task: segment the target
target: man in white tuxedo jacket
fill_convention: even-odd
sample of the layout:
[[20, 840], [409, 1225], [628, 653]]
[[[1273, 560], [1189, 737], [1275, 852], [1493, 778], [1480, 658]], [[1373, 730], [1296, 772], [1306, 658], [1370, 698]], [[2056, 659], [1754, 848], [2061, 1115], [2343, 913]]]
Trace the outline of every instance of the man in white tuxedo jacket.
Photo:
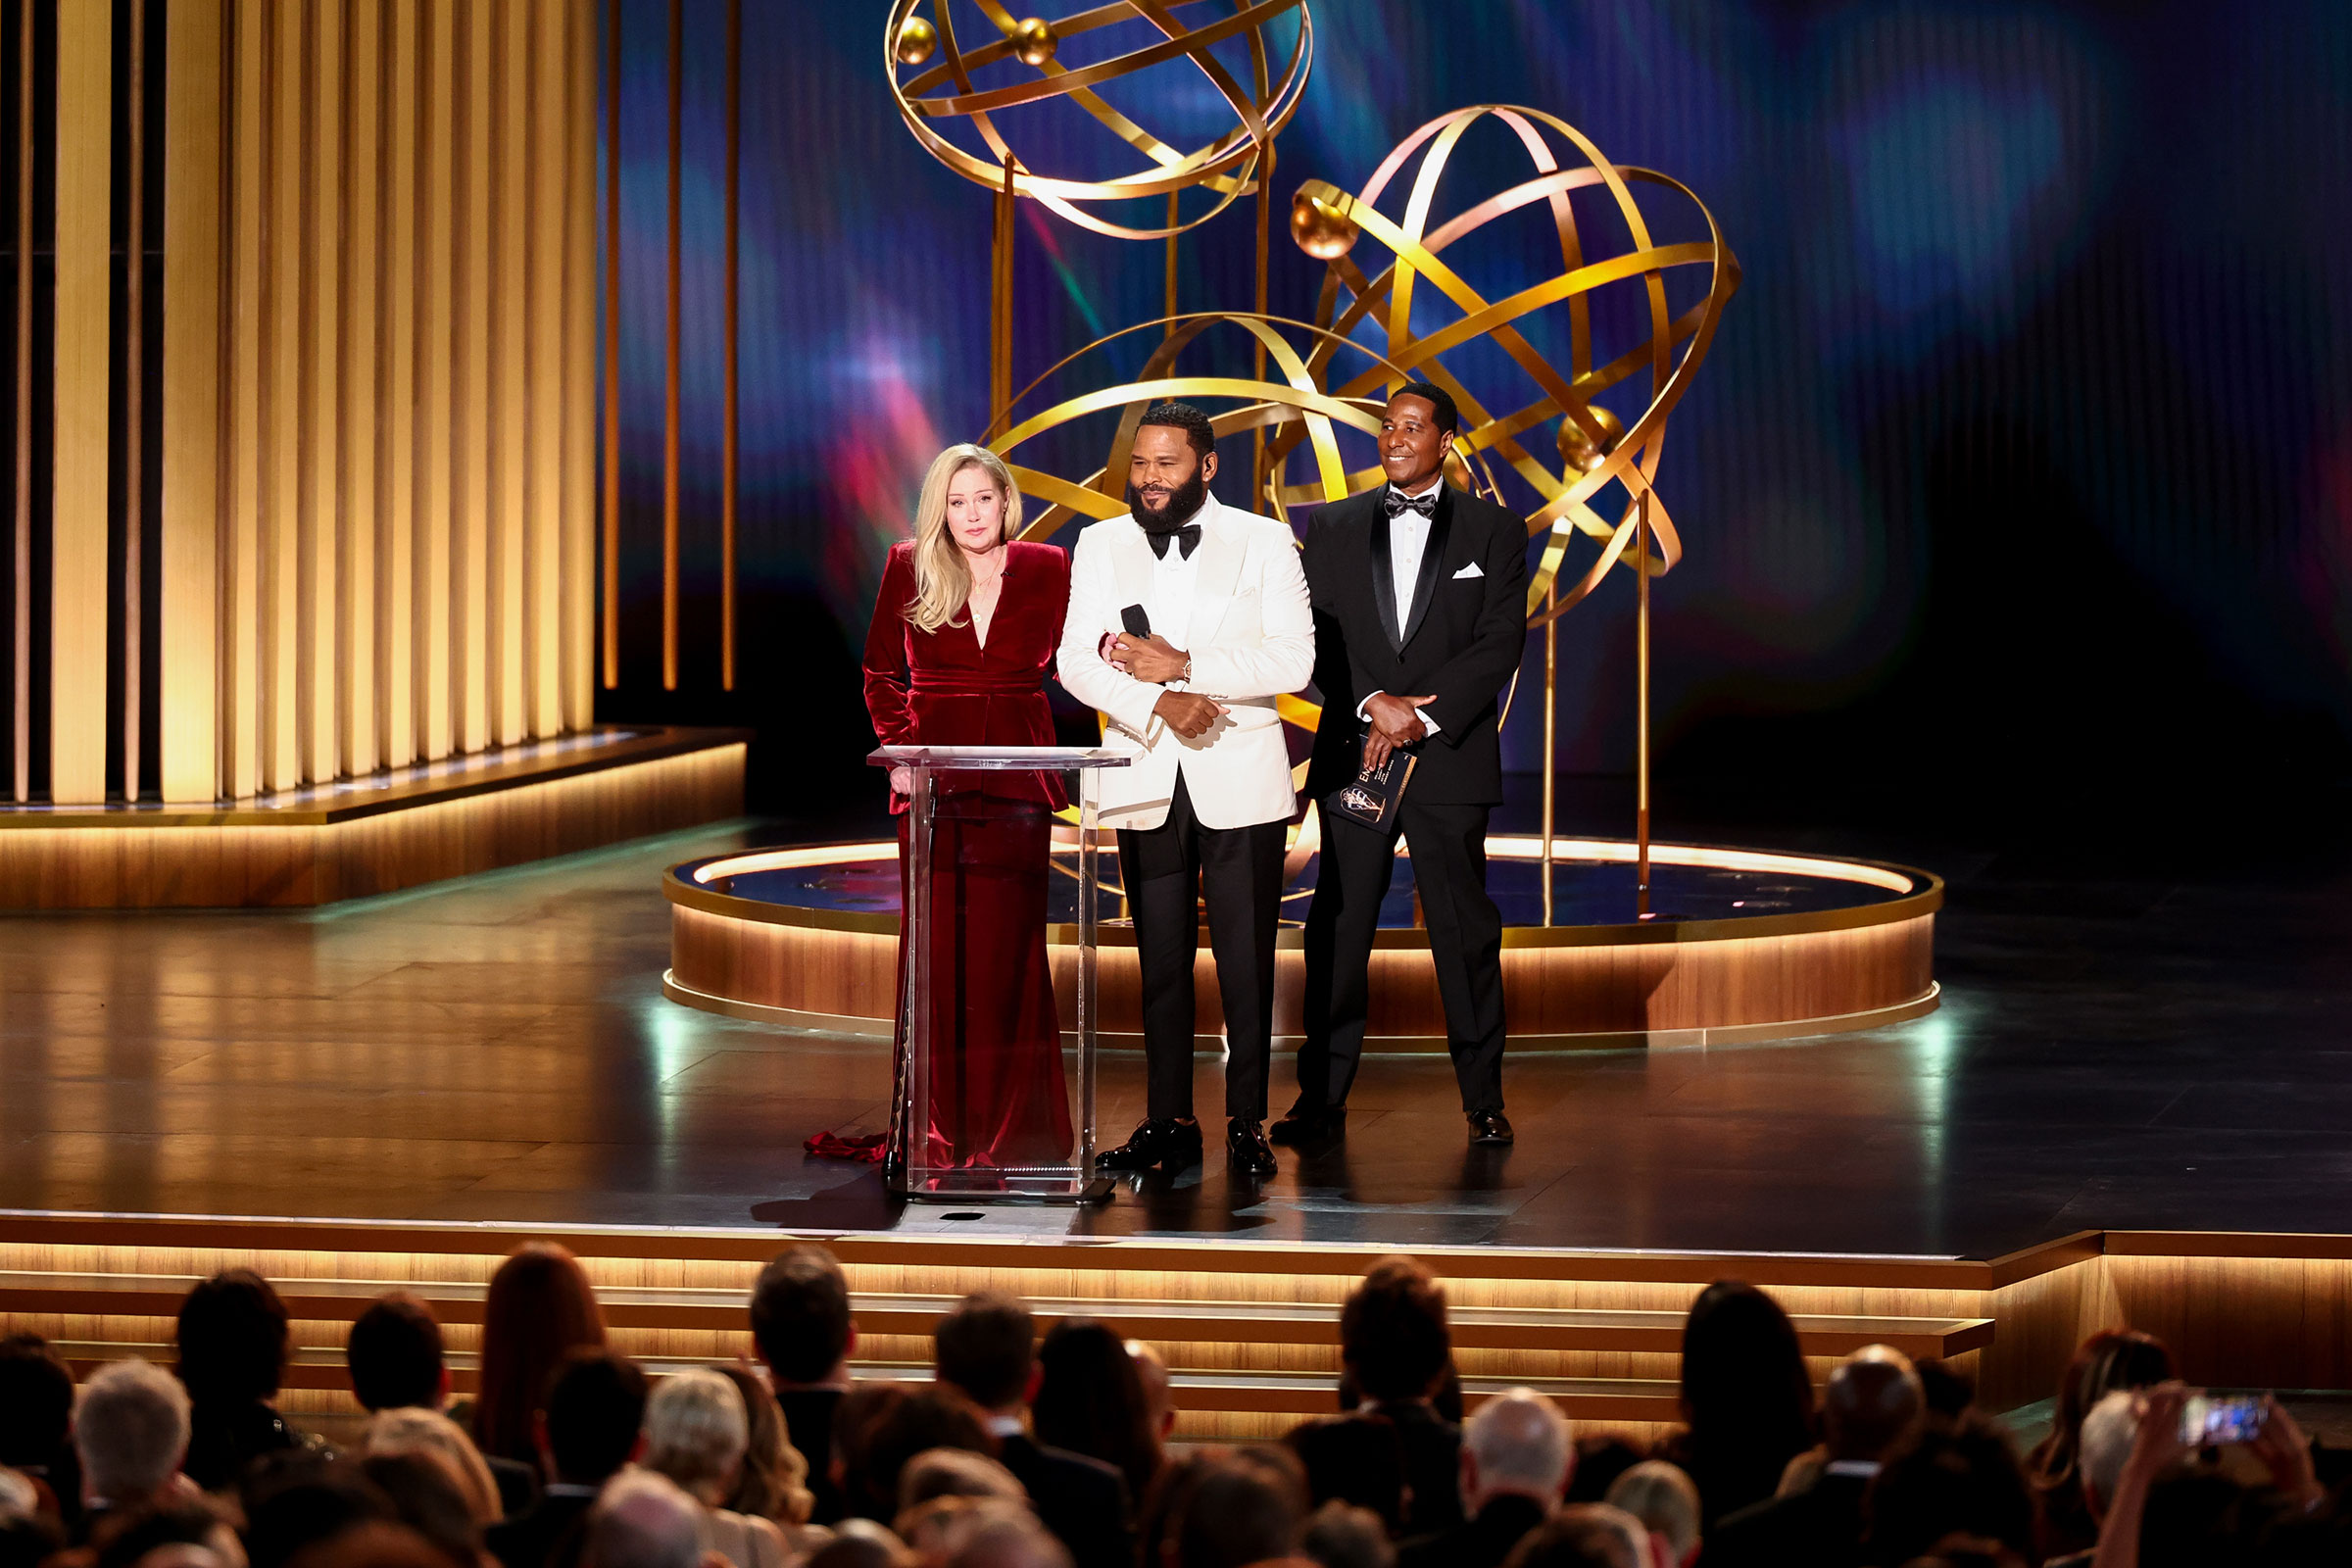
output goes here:
[[1204, 902], [1226, 1026], [1228, 1154], [1236, 1171], [1270, 1176], [1276, 1164], [1264, 1132], [1275, 957], [1286, 831], [1297, 803], [1276, 697], [1303, 689], [1313, 672], [1314, 639], [1308, 590], [1290, 526], [1221, 506], [1205, 489], [1218, 467], [1207, 417], [1184, 404], [1162, 404], [1146, 411], [1136, 433], [1128, 492], [1130, 515], [1088, 525], [1074, 549], [1069, 604], [1056, 662], [1063, 686], [1106, 716], [1105, 746], [1135, 755], [1133, 765], [1101, 773], [1104, 822], [1116, 829], [1123, 881], [1140, 954], [1149, 1089], [1147, 1117], [1126, 1144], [1098, 1156], [1105, 1170], [1181, 1169], [1200, 1160], [1202, 1145], [1192, 1102], [1198, 906]]

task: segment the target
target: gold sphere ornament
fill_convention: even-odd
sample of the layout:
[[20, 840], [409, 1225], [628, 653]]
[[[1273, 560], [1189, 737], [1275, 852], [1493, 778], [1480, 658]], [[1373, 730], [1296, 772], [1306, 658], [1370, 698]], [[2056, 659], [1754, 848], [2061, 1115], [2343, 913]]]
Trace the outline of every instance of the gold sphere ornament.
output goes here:
[[1033, 17], [1018, 22], [1012, 35], [1014, 55], [1025, 65], [1041, 69], [1055, 57], [1059, 46], [1059, 38], [1053, 24], [1041, 18]]
[[1354, 245], [1360, 233], [1359, 227], [1347, 214], [1344, 204], [1333, 205], [1302, 189], [1294, 196], [1290, 220], [1291, 233], [1298, 248], [1311, 258], [1328, 263], [1347, 255]]
[[936, 52], [939, 40], [937, 29], [931, 22], [919, 16], [907, 16], [898, 29], [895, 37], [894, 52], [897, 62], [909, 67], [918, 67], [928, 62]]
[[[1652, 170], [1615, 164], [1574, 126], [1539, 110], [1493, 105], [1457, 110], [1422, 125], [1390, 153], [1356, 193], [1311, 178], [1294, 200], [1292, 229], [1302, 249], [1331, 263], [1314, 325], [1329, 333], [1379, 347], [1383, 362], [1408, 373], [1368, 370], [1347, 381], [1328, 371], [1317, 383], [1338, 400], [1381, 402], [1401, 379], [1428, 379], [1453, 396], [1461, 416], [1456, 448], [1475, 464], [1509, 470], [1538, 500], [1525, 520], [1544, 549], [1528, 585], [1531, 625], [1562, 614], [1633, 556], [1646, 523], [1650, 575], [1662, 575], [1680, 560], [1683, 543], [1654, 481], [1667, 417], [1689, 388], [1740, 276], [1738, 263], [1711, 215], [1686, 185]], [[1530, 166], [1517, 177], [1447, 203], [1446, 168], [1465, 136], [1487, 120]], [[1489, 300], [1447, 262], [1454, 251], [1487, 258], [1524, 254], [1548, 258]], [[1580, 535], [1598, 542], [1597, 559], [1574, 581], [1561, 576], [1569, 544]], [[1300, 438], [1288, 427], [1268, 440], [1268, 458], [1278, 463]], [[1669, 218], [1674, 242], [1652, 236], [1653, 208], [1680, 206]], [[1554, 365], [1535, 344], [1565, 343], [1568, 362]], [[1536, 230], [1523, 241], [1495, 225], [1506, 220]], [[1625, 418], [1594, 400], [1602, 396], [1640, 414]], [[1389, 253], [1366, 260], [1366, 238]]]
[[[888, 74], [905, 124], [924, 149], [961, 176], [998, 191], [1007, 184], [1081, 227], [1112, 237], [1154, 240], [1194, 228], [1259, 188], [1276, 136], [1298, 110], [1313, 63], [1313, 28], [1308, 0], [1244, 0], [1211, 8], [1148, 0], [1098, 0], [1063, 17], [1014, 19], [1000, 0], [893, 0], [884, 25]], [[1130, 172], [1109, 177], [1069, 177], [1030, 161], [1024, 147], [1070, 147], [1076, 138], [1046, 123], [1054, 115], [1073, 120], [1082, 114], [1121, 144]], [[1205, 95], [1230, 110], [1230, 123], [1189, 150], [1163, 142], [1146, 124], [1151, 105], [1199, 102]], [[1170, 215], [1166, 198], [1199, 188], [1211, 197], [1189, 216]], [[1058, 52], [1083, 36], [1088, 64], [1064, 66]], [[1105, 206], [1134, 218], [1121, 224], [1095, 210]]]

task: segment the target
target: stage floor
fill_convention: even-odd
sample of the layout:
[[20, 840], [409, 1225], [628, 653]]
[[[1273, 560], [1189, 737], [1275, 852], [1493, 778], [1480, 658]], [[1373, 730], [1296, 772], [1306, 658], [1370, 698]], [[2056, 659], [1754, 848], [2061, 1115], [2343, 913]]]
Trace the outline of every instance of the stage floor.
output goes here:
[[[804, 1159], [810, 1131], [878, 1127], [890, 1076], [884, 1048], [701, 1014], [661, 998], [670, 923], [658, 886], [662, 866], [778, 837], [736, 823], [310, 911], [38, 914], [0, 917], [0, 1207], [13, 1209], [1097, 1236], [1221, 1236], [1266, 1241], [1990, 1256], [2087, 1227], [2347, 1232], [2352, 1220], [2352, 877], [2337, 871], [2265, 880], [2133, 881], [1928, 844], [1815, 836], [1762, 847], [1862, 855], [1931, 866], [1950, 879], [1936, 946], [1944, 1006], [1929, 1018], [1874, 1032], [1764, 1046], [1513, 1056], [1505, 1065], [1515, 1149], [1470, 1152], [1443, 1058], [1374, 1057], [1364, 1070], [1345, 1152], [1285, 1166], [1263, 1189], [1230, 1183], [1215, 1158], [1197, 1179], [1124, 1191], [1107, 1210], [992, 1210], [976, 1221], [887, 1203], [873, 1170]], [[1141, 1113], [1141, 1055], [1106, 1056], [1101, 1123], [1115, 1138]], [[1221, 1104], [1218, 1064], [1200, 1067], [1201, 1106]], [[1276, 1060], [1277, 1112], [1288, 1100], [1288, 1057]]]

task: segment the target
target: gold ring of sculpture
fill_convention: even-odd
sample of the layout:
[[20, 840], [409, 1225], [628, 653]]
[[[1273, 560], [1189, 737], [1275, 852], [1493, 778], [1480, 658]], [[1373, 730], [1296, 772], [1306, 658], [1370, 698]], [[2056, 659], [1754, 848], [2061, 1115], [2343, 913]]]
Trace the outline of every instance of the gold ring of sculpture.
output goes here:
[[[948, 0], [932, 0], [938, 57], [902, 82], [897, 48], [902, 29], [926, 0], [895, 0], [885, 27], [885, 65], [894, 99], [910, 133], [936, 159], [966, 178], [996, 190], [1010, 186], [1084, 228], [1115, 238], [1152, 239], [1182, 233], [1217, 216], [1244, 194], [1253, 193], [1275, 137], [1298, 111], [1311, 68], [1314, 36], [1307, 0], [1247, 0], [1238, 10], [1201, 26], [1188, 28], [1172, 15], [1191, 0], [1112, 0], [1049, 25], [1057, 40], [1140, 17], [1163, 33], [1161, 41], [1079, 69], [1064, 68], [1050, 56], [1035, 65], [1036, 79], [984, 90], [974, 88], [972, 72], [1006, 59], [1024, 60], [1022, 25], [1000, 0], [972, 0], [997, 34], [973, 49], [958, 45]], [[992, 117], [1000, 111], [1066, 96], [1150, 162], [1150, 169], [1106, 181], [1076, 181], [1041, 175], [1025, 168]], [[1097, 87], [1179, 58], [1190, 59], [1239, 116], [1239, 125], [1187, 154], [1168, 146], [1103, 100]], [[1093, 216], [1083, 204], [1166, 195], [1200, 186], [1218, 192], [1216, 204], [1192, 220], [1160, 227], [1129, 227]], [[1299, 14], [1299, 33], [1278, 82], [1273, 76], [1262, 30], [1265, 24], [1294, 9]], [[1237, 36], [1248, 38], [1252, 85], [1247, 88], [1210, 52], [1212, 45]], [[933, 122], [966, 118], [994, 155], [994, 163], [967, 151], [933, 129]]]
[[[1368, 320], [1386, 328], [1384, 363], [1444, 387], [1457, 402], [1464, 423], [1455, 445], [1469, 455], [1494, 454], [1537, 492], [1543, 504], [1528, 518], [1530, 534], [1550, 534], [1529, 587], [1529, 625], [1534, 628], [1567, 612], [1621, 563], [1630, 565], [1642, 510], [1656, 546], [1647, 567], [1654, 577], [1671, 570], [1684, 552], [1671, 515], [1653, 487], [1667, 417], [1688, 389], [1740, 278], [1739, 266], [1711, 213], [1682, 182], [1645, 168], [1612, 165], [1588, 137], [1553, 116], [1533, 109], [1489, 105], [1455, 111], [1425, 123], [1389, 154], [1359, 196], [1313, 178], [1302, 183], [1297, 201], [1315, 224], [1343, 231], [1319, 300], [1315, 326], [1344, 339]], [[1540, 202], [1549, 203], [1562, 251], [1562, 272], [1498, 301], [1489, 302], [1441, 259], [1445, 251], [1501, 215]], [[1435, 190], [1463, 132], [1490, 115], [1513, 128], [1535, 167], [1535, 176], [1430, 229]], [[1442, 355], [1480, 337], [1492, 338], [1536, 383], [1542, 396], [1522, 409], [1492, 413], [1446, 367]], [[1641, 281], [1648, 306], [1649, 337], [1605, 365], [1593, 366], [1589, 295], [1607, 284]], [[1627, 226], [1633, 251], [1588, 262], [1568, 192], [1604, 187]], [[1632, 187], [1662, 186], [1687, 198], [1705, 222], [1709, 238], [1702, 242], [1657, 245]], [[1571, 363], [1565, 375], [1534, 349], [1513, 323], [1562, 301], [1570, 306]], [[1442, 330], [1416, 336], [1409, 325], [1413, 294], [1424, 277], [1463, 314]], [[1592, 400], [1645, 368], [1651, 373], [1651, 401], [1630, 426]], [[1706, 298], [1679, 316], [1668, 316], [1665, 270], [1694, 265], [1709, 269]], [[1392, 220], [1374, 205], [1408, 158], [1426, 143], [1430, 148], [1414, 178], [1402, 222]], [[1603, 541], [1592, 567], [1546, 607], [1575, 530]], [[1386, 245], [1395, 259], [1377, 277], [1367, 278], [1346, 253], [1358, 229]], [[1562, 461], [1556, 470], [1528, 451], [1520, 437], [1555, 418], [1562, 419]], [[1627, 490], [1624, 514], [1612, 523], [1593, 510], [1591, 500], [1613, 481]], [[1587, 159], [1585, 167], [1563, 167], [1537, 124], [1555, 129]], [[1330, 390], [1341, 400], [1372, 395], [1384, 378], [1377, 368]], [[1286, 430], [1273, 450], [1286, 456], [1299, 436]], [[1283, 490], [1281, 503], [1311, 500], [1311, 492]]]

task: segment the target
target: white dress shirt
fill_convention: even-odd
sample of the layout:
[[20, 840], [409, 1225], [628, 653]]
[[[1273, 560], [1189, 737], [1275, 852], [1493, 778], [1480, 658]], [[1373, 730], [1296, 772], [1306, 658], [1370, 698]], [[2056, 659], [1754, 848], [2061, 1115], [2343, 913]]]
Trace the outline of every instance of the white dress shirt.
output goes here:
[[[1408, 625], [1421, 565], [1434, 519], [1407, 509], [1389, 520], [1394, 595], [1396, 608], [1396, 634], [1401, 640]], [[1419, 492], [1405, 492], [1401, 486], [1391, 484], [1390, 490], [1408, 499], [1436, 494], [1444, 481], [1442, 472]], [[1436, 734], [1441, 726], [1425, 706], [1416, 710], [1429, 733]], [[1358, 719], [1368, 721], [1369, 695], [1357, 710]]]
[[[1181, 540], [1171, 537], [1164, 555], [1154, 561], [1148, 612], [1152, 633], [1181, 649], [1188, 634], [1199, 572], [1199, 550], [1186, 557]], [[1197, 520], [1197, 514], [1184, 520], [1188, 523]]]

